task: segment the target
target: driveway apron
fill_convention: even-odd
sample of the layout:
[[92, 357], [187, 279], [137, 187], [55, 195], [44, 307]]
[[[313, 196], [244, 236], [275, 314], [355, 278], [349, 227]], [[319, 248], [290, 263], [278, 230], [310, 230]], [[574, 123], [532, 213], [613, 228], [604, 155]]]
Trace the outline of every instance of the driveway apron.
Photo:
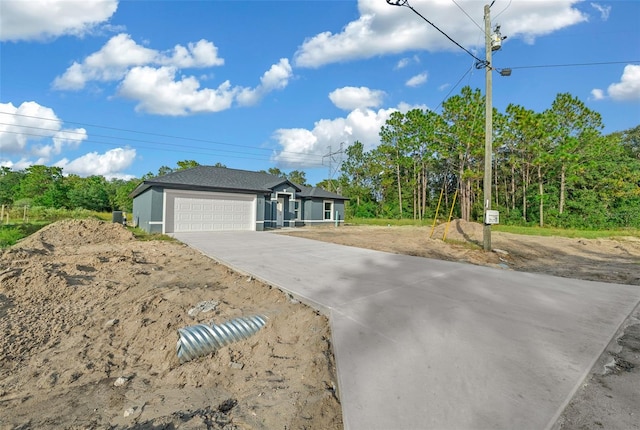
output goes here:
[[553, 277], [388, 253], [338, 245], [266, 232], [218, 232], [214, 233], [176, 233], [176, 238], [216, 260], [286, 291], [325, 312], [330, 319], [345, 429], [546, 429], [551, 427], [622, 323], [640, 301], [640, 287]]

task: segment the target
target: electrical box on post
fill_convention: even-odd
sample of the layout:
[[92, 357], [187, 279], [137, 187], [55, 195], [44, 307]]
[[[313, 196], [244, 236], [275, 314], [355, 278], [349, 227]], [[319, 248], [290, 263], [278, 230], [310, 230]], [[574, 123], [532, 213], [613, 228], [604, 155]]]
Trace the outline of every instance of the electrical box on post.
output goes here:
[[490, 225], [495, 224], [499, 224], [499, 211], [493, 210], [487, 210], [485, 213], [485, 224]]
[[112, 216], [112, 222], [115, 223], [123, 224], [124, 222], [124, 213], [121, 211], [113, 211]]

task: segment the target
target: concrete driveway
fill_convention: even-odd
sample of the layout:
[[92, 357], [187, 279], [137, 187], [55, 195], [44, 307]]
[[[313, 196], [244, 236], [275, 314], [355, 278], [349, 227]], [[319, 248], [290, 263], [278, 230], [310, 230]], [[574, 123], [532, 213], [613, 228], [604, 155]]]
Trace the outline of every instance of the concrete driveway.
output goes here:
[[387, 253], [262, 232], [176, 233], [176, 238], [216, 260], [293, 294], [325, 311], [330, 319], [345, 429], [546, 429], [552, 426], [616, 331], [640, 300], [640, 287], [552, 277]]

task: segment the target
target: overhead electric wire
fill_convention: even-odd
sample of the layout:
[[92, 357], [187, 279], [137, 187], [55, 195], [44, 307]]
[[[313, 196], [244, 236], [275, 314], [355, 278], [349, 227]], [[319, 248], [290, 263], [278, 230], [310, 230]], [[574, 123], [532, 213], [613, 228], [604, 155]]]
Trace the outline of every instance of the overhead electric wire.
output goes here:
[[464, 10], [456, 1], [457, 0], [452, 0], [455, 5], [474, 23], [480, 30], [484, 35], [485, 33], [485, 32], [483, 28]]
[[518, 69], [541, 68], [549, 68], [568, 67], [591, 66], [602, 65], [623, 64], [636, 63], [640, 63], [640, 60], [632, 60], [630, 61], [616, 61], [602, 62], [580, 63], [553, 64], [545, 65], [537, 65], [521, 66], [517, 66], [509, 67], [509, 69]]
[[[153, 141], [148, 140], [134, 139], [130, 138], [96, 134], [92, 133], [90, 137], [99, 137], [127, 141], [166, 146], [179, 148], [198, 149], [208, 151], [214, 151], [230, 153], [248, 154], [248, 152], [203, 147]], [[20, 125], [11, 124], [0, 122], [0, 125], [13, 126], [21, 128], [26, 128], [45, 131], [58, 132], [60, 130], [34, 126]], [[280, 154], [290, 153], [296, 155], [304, 155], [319, 158], [323, 157], [320, 155], [303, 153], [291, 151], [280, 151]], [[4, 131], [8, 133], [30, 135], [28, 136], [48, 137], [52, 137], [54, 136], [43, 134], [37, 135], [33, 134], [8, 131]], [[64, 130], [65, 134], [87, 135], [83, 133], [71, 130]], [[273, 152], [273, 149], [265, 148], [255, 148], [251, 147], [249, 148], [272, 152]], [[63, 139], [81, 142], [88, 141], [83, 139], [73, 139], [65, 138]], [[100, 142], [98, 141], [92, 140], [91, 142]]]
[[509, 0], [509, 2], [507, 6], [501, 11], [496, 15], [492, 18], [495, 20], [511, 6], [512, 0]]
[[[197, 149], [202, 149], [202, 151], [188, 150], [181, 150], [180, 153], [206, 155], [212, 156], [219, 155], [231, 158], [259, 160], [268, 160], [270, 159], [269, 155], [252, 157], [247, 156], [231, 155], [218, 154], [218, 152], [234, 152], [240, 154], [252, 155], [248, 153], [216, 149], [207, 150], [206, 148], [194, 148]], [[104, 145], [114, 147], [120, 146], [118, 143], [107, 142], [89, 139], [89, 140], [67, 138], [66, 141]], [[285, 156], [280, 158], [284, 161], [304, 161], [310, 165], [320, 167], [322, 166], [321, 162], [315, 161], [301, 160], [295, 157]], [[38, 137], [51, 137], [48, 135], [11, 131], [4, 131], [4, 133], [15, 134], [23, 136]], [[175, 150], [168, 148], [161, 148], [137, 145], [134, 149], [150, 149], [158, 151], [171, 152], [176, 152]]]
[[394, 5], [399, 6], [405, 6], [412, 10], [416, 14], [447, 38], [449, 40], [468, 54], [472, 57], [477, 61], [476, 67], [481, 68], [487, 66], [487, 61], [479, 58], [452, 38], [446, 33], [425, 17], [421, 14], [408, 3], [408, 0], [401, 0], [400, 3], [389, 3], [392, 0], [387, 0], [388, 3]]
[[[205, 143], [242, 148], [272, 152], [277, 150], [270, 148], [264, 148], [253, 146], [228, 143], [210, 140], [170, 135], [119, 128], [79, 122], [48, 118], [0, 111], [1, 114], [27, 118], [44, 120], [54, 122], [106, 129], [116, 131], [152, 136], [183, 140]], [[197, 146], [184, 145], [173, 143], [163, 143], [159, 142], [142, 140], [125, 137], [91, 134], [93, 136], [137, 142], [157, 144], [181, 148], [210, 150], [209, 149]], [[322, 156], [303, 152], [281, 150], [277, 152], [280, 154], [287, 154], [320, 158]], [[48, 131], [57, 132], [62, 130], [30, 126], [4, 123], [0, 123], [0, 125], [39, 129]], [[65, 133], [83, 134], [72, 130], [64, 130]], [[43, 137], [51, 137], [49, 136], [40, 136]]]
[[438, 110], [448, 98], [451, 93], [458, 87], [467, 74], [473, 70], [475, 68], [472, 66], [467, 70], [465, 72], [456, 83], [445, 96], [443, 99], [434, 110], [434, 112]]

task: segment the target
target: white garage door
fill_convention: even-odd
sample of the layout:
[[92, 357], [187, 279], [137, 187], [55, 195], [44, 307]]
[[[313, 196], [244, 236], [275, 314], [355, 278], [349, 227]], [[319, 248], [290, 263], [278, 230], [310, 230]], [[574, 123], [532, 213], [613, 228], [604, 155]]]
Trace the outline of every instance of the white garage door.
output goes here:
[[251, 196], [239, 194], [223, 194], [204, 193], [200, 194], [174, 194], [168, 199], [173, 201], [173, 232], [213, 231], [232, 230], [255, 230], [255, 196]]

